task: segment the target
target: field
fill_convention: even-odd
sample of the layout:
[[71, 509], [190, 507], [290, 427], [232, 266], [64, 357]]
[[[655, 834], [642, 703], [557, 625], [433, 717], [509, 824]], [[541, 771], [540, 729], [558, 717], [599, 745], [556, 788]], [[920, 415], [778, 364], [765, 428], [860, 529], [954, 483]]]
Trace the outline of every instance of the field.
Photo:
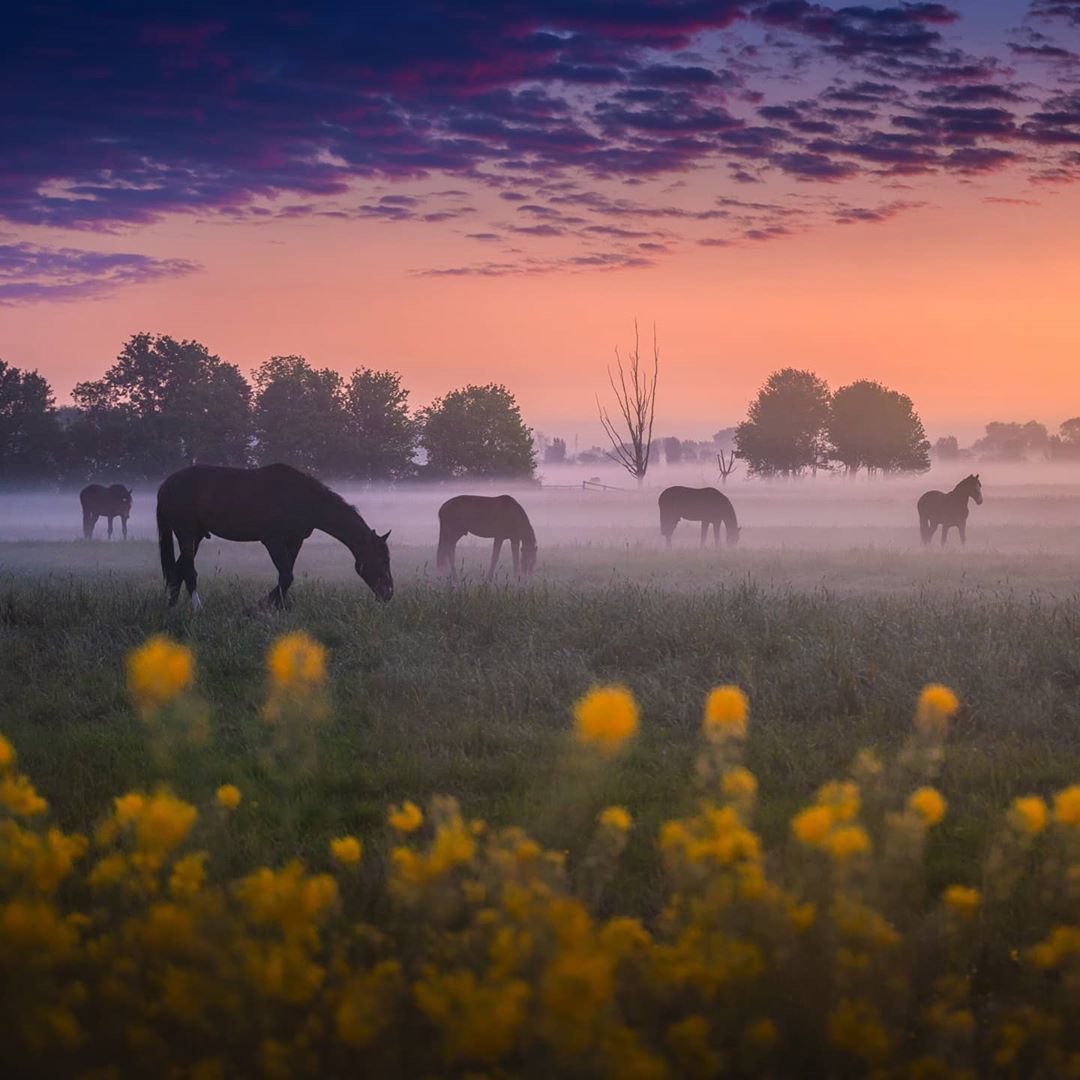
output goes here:
[[[465, 813], [498, 825], [522, 825], [546, 847], [573, 853], [587, 849], [597, 813], [610, 803], [631, 809], [635, 824], [612, 886], [597, 901], [596, 914], [656, 918], [667, 893], [656, 838], [663, 822], [695, 813], [703, 702], [711, 687], [732, 682], [746, 691], [752, 714], [744, 761], [759, 783], [754, 824], [770, 852], [793, 848], [789, 821], [824, 782], [846, 775], [860, 748], [893, 760], [909, 740], [914, 705], [925, 683], [943, 682], [960, 697], [937, 783], [949, 813], [927, 839], [928, 895], [956, 882], [981, 886], [988, 852], [1014, 797], [1057, 792], [1080, 777], [1080, 540], [1080, 489], [1061, 482], [1004, 487], [973, 512], [967, 551], [920, 549], [907, 486], [810, 484], [783, 490], [733, 489], [744, 532], [739, 549], [697, 549], [696, 526], [684, 523], [673, 552], [661, 549], [649, 493], [587, 496], [569, 492], [523, 494], [541, 538], [540, 566], [532, 583], [482, 582], [486, 545], [463, 543], [464, 583], [453, 588], [433, 574], [433, 510], [445, 493], [354, 493], [371, 524], [394, 529], [392, 553], [397, 592], [391, 604], [377, 605], [353, 574], [348, 554], [330, 541], [312, 539], [302, 552], [290, 610], [271, 614], [256, 603], [273, 579], [262, 548], [207, 541], [199, 555], [204, 612], [164, 609], [146, 493], [138, 502], [130, 542], [87, 543], [70, 538], [78, 519], [58, 497], [9, 497], [0, 532], [0, 726], [62, 828], [85, 831], [108, 814], [113, 796], [165, 782], [196, 805], [211, 804], [219, 784], [233, 783], [244, 793], [236, 831], [209, 832], [200, 839], [222, 877], [300, 857], [311, 867], [325, 865], [328, 840], [347, 834], [364, 839], [366, 868], [384, 863], [393, 842], [384, 825], [389, 804], [453, 794]], [[259, 713], [268, 689], [265, 656], [275, 638], [303, 629], [329, 650], [329, 718], [310, 730], [313, 765], [285, 774], [266, 757], [269, 729]], [[125, 689], [124, 657], [158, 632], [192, 647], [197, 667], [194, 694], [208, 709], [210, 740], [159, 756]], [[603, 770], [582, 772], [582, 751], [570, 738], [572, 704], [595, 684], [625, 683], [641, 705], [641, 736]]]

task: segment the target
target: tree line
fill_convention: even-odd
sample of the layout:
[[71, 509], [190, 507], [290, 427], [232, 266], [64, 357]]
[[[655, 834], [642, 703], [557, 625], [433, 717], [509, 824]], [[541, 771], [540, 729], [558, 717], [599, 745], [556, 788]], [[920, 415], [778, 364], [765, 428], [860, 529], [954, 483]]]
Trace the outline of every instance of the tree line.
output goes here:
[[371, 481], [473, 477], [532, 477], [535, 465], [533, 440], [513, 396], [502, 384], [466, 385], [413, 412], [398, 373], [361, 367], [346, 378], [329, 368], [316, 368], [301, 356], [273, 356], [258, 367], [249, 383], [236, 365], [226, 362], [198, 342], [144, 333], [131, 336], [110, 368], [98, 379], [78, 383], [72, 393], [74, 405], [57, 409], [51, 386], [38, 372], [20, 370], [0, 361], [0, 482], [156, 479], [195, 462], [248, 466], [280, 461], [320, 475]]

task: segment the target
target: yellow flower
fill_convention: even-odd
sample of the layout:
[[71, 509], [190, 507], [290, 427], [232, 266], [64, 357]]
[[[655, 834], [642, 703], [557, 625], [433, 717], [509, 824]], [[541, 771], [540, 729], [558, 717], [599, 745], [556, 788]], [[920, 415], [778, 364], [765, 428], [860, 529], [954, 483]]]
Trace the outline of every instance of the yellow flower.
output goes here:
[[755, 777], [749, 770], [741, 766], [726, 770], [722, 778], [721, 787], [724, 795], [732, 799], [746, 799], [751, 798], [756, 794], [758, 785]]
[[15, 764], [16, 756], [14, 749], [9, 741], [0, 734], [0, 770], [6, 770], [10, 768]]
[[836, 821], [851, 821], [857, 817], [861, 806], [861, 799], [859, 789], [856, 783], [849, 781], [840, 782], [832, 781], [822, 786], [817, 793], [817, 803], [821, 806], [828, 807]]
[[845, 861], [852, 856], [864, 853], [870, 850], [870, 839], [865, 829], [857, 825], [837, 829], [828, 836], [827, 843], [828, 849], [833, 859], [837, 861]]
[[602, 752], [609, 755], [614, 754], [626, 740], [635, 734], [638, 724], [639, 710], [634, 698], [629, 690], [621, 686], [595, 687], [575, 703], [573, 711], [576, 723], [576, 736], [579, 742], [594, 746]]
[[326, 677], [326, 649], [301, 630], [278, 637], [267, 653], [267, 667], [276, 686], [281, 689], [296, 689], [309, 688], [322, 684]]
[[145, 805], [145, 798], [140, 793], [128, 793], [129, 794], [114, 799], [115, 811], [115, 816], [118, 822], [125, 824], [136, 820], [141, 814]]
[[816, 806], [804, 809], [792, 819], [791, 826], [796, 836], [802, 843], [813, 846], [819, 846], [823, 844], [833, 825], [833, 813], [828, 807]]
[[867, 1062], [880, 1062], [887, 1056], [891, 1047], [891, 1041], [881, 1021], [880, 1014], [870, 1002], [842, 999], [828, 1017], [828, 1036], [832, 1044]]
[[952, 885], [947, 888], [943, 895], [943, 902], [947, 908], [966, 919], [972, 919], [981, 905], [981, 894], [977, 889], [959, 885]]
[[235, 785], [231, 784], [224, 784], [217, 789], [216, 796], [216, 800], [219, 805], [227, 809], [235, 809], [240, 803], [242, 798], [241, 793]]
[[205, 880], [205, 864], [207, 857], [206, 852], [197, 852], [185, 856], [176, 862], [169, 880], [169, 892], [178, 899], [190, 899], [199, 893]]
[[1080, 827], [1080, 784], [1074, 784], [1055, 795], [1054, 802], [1054, 817], [1061, 824], [1076, 828]]
[[167, 791], [160, 791], [147, 800], [135, 825], [136, 844], [141, 850], [156, 854], [166, 854], [183, 841], [196, 819], [197, 813], [196, 808], [177, 798]]
[[160, 708], [174, 699], [192, 684], [194, 672], [194, 659], [190, 649], [172, 641], [163, 635], [156, 635], [129, 655], [127, 663], [129, 691], [140, 706], [146, 709]]
[[943, 796], [933, 787], [926, 786], [917, 790], [909, 797], [907, 805], [910, 810], [919, 815], [926, 826], [935, 826], [943, 820], [946, 811], [947, 803]]
[[735, 686], [725, 685], [712, 690], [706, 699], [703, 726], [706, 737], [711, 741], [745, 738], [747, 729], [748, 707], [748, 699], [742, 690]]
[[919, 698], [914, 721], [915, 728], [922, 734], [941, 736], [945, 734], [949, 720], [959, 708], [959, 701], [951, 689], [939, 684], [930, 684], [923, 688]]
[[1048, 938], [1027, 951], [1028, 958], [1037, 967], [1046, 970], [1058, 967], [1065, 961], [1075, 956], [1080, 957], [1080, 927], [1059, 925], [1053, 928]]
[[621, 806], [610, 806], [601, 812], [598, 818], [600, 825], [622, 832], [628, 832], [632, 825], [632, 816]]
[[47, 808], [47, 801], [38, 795], [31, 782], [26, 776], [5, 774], [0, 779], [0, 805], [18, 816], [28, 817], [43, 813]]
[[1048, 809], [1044, 800], [1037, 796], [1028, 796], [1014, 799], [1010, 813], [1010, 820], [1019, 831], [1031, 836], [1037, 835], [1045, 829], [1048, 821]]
[[749, 1045], [758, 1049], [769, 1049], [776, 1043], [778, 1036], [777, 1027], [771, 1019], [761, 1018], [753, 1023], [746, 1029], [744, 1037]]
[[392, 828], [403, 834], [409, 834], [420, 828], [423, 823], [423, 815], [420, 809], [413, 802], [406, 801], [399, 807], [392, 807], [388, 816], [388, 822]]
[[362, 844], [352, 835], [331, 840], [330, 849], [332, 856], [343, 865], [350, 866], [356, 865], [361, 860]]

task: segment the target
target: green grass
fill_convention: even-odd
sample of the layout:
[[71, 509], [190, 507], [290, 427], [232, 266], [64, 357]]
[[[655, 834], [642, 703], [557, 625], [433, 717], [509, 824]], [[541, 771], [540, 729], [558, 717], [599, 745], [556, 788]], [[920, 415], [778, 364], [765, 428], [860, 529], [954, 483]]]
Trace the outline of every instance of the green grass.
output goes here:
[[[457, 795], [468, 814], [533, 828], [548, 843], [571, 847], [564, 802], [590, 814], [610, 801], [626, 804], [638, 819], [619, 907], [649, 909], [658, 877], [652, 842], [658, 822], [691, 806], [702, 699], [715, 683], [736, 682], [750, 694], [753, 722], [746, 755], [761, 784], [758, 824], [768, 840], [783, 837], [790, 814], [825, 780], [843, 773], [861, 746], [891, 753], [906, 735], [917, 691], [929, 680], [951, 684], [965, 703], [952, 731], [941, 785], [951, 813], [931, 842], [932, 875], [936, 881], [973, 879], [991, 829], [1012, 795], [1057, 789], [1080, 776], [1080, 601], [914, 586], [877, 595], [761, 587], [747, 574], [730, 584], [681, 592], [585, 573], [581, 584], [558, 579], [528, 587], [467, 585], [453, 590], [426, 577], [418, 560], [389, 605], [376, 605], [357, 583], [299, 582], [291, 611], [268, 615], [252, 603], [269, 582], [224, 573], [203, 575], [204, 614], [165, 610], [153, 573], [114, 572], [108, 567], [57, 574], [49, 550], [82, 545], [45, 545], [36, 572], [7, 557], [0, 578], [0, 725], [64, 827], [86, 829], [102, 816], [112, 796], [165, 778], [186, 798], [205, 803], [220, 782], [236, 782], [246, 794], [237, 827], [244, 839], [220, 850], [241, 871], [255, 859], [278, 863], [295, 854], [323, 862], [327, 837], [353, 830], [378, 847], [387, 803], [441, 793]], [[333, 714], [319, 732], [319, 768], [302, 782], [284, 783], [261, 764], [267, 733], [258, 711], [266, 687], [262, 657], [275, 635], [303, 627], [330, 649]], [[198, 692], [211, 706], [211, 745], [177, 754], [163, 775], [125, 695], [123, 665], [127, 651], [160, 630], [192, 645], [198, 661]], [[568, 736], [570, 705], [591, 683], [626, 682], [643, 706], [642, 737], [583, 796]], [[831, 557], [840, 577], [843, 554]]]

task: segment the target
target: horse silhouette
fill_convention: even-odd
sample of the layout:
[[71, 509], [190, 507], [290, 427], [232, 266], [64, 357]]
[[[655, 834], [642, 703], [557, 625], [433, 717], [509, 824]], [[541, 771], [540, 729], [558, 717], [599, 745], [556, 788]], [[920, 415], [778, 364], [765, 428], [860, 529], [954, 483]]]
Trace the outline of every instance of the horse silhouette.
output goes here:
[[127, 540], [127, 524], [132, 504], [132, 490], [117, 483], [107, 487], [97, 484], [87, 485], [80, 493], [80, 501], [83, 513], [83, 528], [84, 538], [88, 540], [92, 539], [94, 528], [99, 518], [105, 516], [108, 522], [108, 538], [112, 539], [114, 518], [120, 516], [123, 538]]
[[488, 576], [489, 581], [493, 578], [504, 541], [509, 540], [515, 575], [530, 575], [534, 569], [537, 551], [536, 537], [526, 512], [514, 498], [508, 495], [490, 496], [462, 495], [450, 499], [441, 506], [438, 513], [440, 526], [437, 555], [437, 569], [448, 570], [452, 578], [456, 577], [455, 554], [457, 541], [466, 534], [493, 539], [493, 550]]
[[[156, 510], [161, 564], [168, 590], [169, 606], [177, 604], [181, 584], [186, 584], [195, 610], [201, 608], [194, 561], [201, 541], [214, 535], [230, 541], [263, 542], [278, 572], [278, 583], [265, 599], [273, 607], [282, 607], [293, 579], [293, 567], [303, 542], [317, 529], [337, 539], [352, 552], [357, 573], [380, 601], [389, 601], [394, 593], [387, 542], [390, 532], [380, 536], [369, 527], [353, 506], [313, 477], [282, 463], [255, 469], [243, 469], [197, 464], [172, 473], [159, 488]], [[174, 554], [173, 535], [179, 544], [179, 558]]]
[[978, 506], [983, 502], [981, 483], [978, 474], [972, 474], [959, 482], [948, 494], [938, 490], [927, 491], [919, 499], [917, 505], [923, 544], [928, 546], [937, 527], [941, 526], [941, 546], [945, 545], [949, 529], [956, 526], [962, 544], [966, 543], [966, 523], [969, 511], [968, 500], [973, 499]]
[[671, 547], [673, 534], [678, 523], [682, 519], [701, 522], [701, 547], [706, 543], [710, 526], [713, 527], [715, 544], [719, 545], [719, 525], [724, 523], [726, 540], [729, 547], [737, 544], [740, 533], [734, 508], [727, 496], [713, 487], [693, 488], [674, 486], [661, 491], [658, 501], [660, 515], [661, 531], [668, 547]]

